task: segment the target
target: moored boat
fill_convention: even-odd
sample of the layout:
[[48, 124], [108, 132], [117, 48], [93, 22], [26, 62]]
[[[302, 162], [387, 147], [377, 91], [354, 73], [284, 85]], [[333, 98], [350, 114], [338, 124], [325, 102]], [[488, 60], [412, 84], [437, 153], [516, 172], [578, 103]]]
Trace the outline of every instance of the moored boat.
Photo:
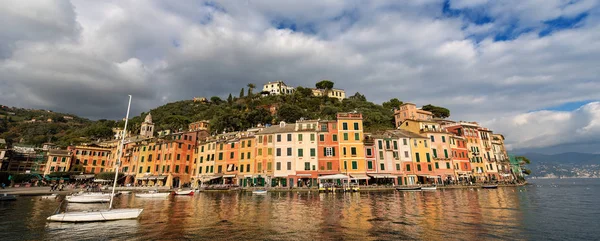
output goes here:
[[46, 219], [49, 221], [66, 222], [86, 222], [107, 221], [115, 220], [132, 219], [137, 219], [143, 210], [134, 208], [132, 209], [115, 209], [92, 211], [69, 212], [52, 215]]
[[136, 197], [145, 198], [165, 198], [169, 196], [171, 194], [169, 193], [165, 193], [154, 192], [150, 193], [141, 193], [135, 194]]
[[399, 191], [421, 191], [422, 187], [418, 186], [408, 186], [406, 187], [396, 187], [396, 190]]
[[481, 187], [485, 189], [497, 189], [498, 187], [498, 185], [494, 185], [490, 184], [492, 185], [482, 185]]
[[437, 190], [437, 187], [435, 186], [425, 186], [421, 187], [421, 190], [426, 191], [433, 191]]
[[41, 199], [55, 199], [59, 196], [56, 194], [50, 194], [52, 195], [41, 196]]
[[194, 191], [192, 190], [178, 190], [180, 191], [175, 191], [175, 195], [193, 195], [194, 193]]
[[0, 195], [0, 201], [14, 201], [16, 200], [16, 196], [14, 195], [3, 193], [5, 194]]
[[66, 199], [68, 202], [77, 203], [97, 203], [110, 202], [110, 195], [92, 195], [88, 196], [84, 195], [70, 195], [72, 196], [67, 196]]
[[267, 192], [267, 190], [256, 190], [252, 191], [252, 194], [266, 194]]

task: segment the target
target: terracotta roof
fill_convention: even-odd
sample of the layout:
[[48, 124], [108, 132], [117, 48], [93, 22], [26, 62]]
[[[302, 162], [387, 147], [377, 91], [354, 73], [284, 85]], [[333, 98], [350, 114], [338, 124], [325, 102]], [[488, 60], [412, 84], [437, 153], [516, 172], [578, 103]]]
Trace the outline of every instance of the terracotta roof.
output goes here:
[[291, 124], [287, 123], [283, 126], [285, 127], [280, 127], [280, 125], [276, 125], [265, 128], [257, 133], [257, 135], [268, 134], [280, 133], [295, 132], [295, 124]]
[[384, 134], [391, 134], [397, 137], [408, 138], [426, 138], [426, 137], [409, 131], [398, 129], [400, 130], [389, 130]]

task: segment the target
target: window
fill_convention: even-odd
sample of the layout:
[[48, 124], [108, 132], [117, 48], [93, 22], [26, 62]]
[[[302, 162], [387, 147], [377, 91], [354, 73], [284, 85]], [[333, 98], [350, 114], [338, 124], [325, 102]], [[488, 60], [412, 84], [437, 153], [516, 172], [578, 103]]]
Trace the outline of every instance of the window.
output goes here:
[[201, 155], [199, 160], [201, 164], [202, 162], [203, 164], [203, 161], [204, 157], [202, 156]]
[[352, 161], [352, 169], [355, 170], [358, 168], [357, 165], [357, 161]]
[[351, 147], [351, 154], [352, 156], [356, 156], [357, 155], [356, 152], [356, 147]]
[[93, 160], [93, 164], [94, 166], [97, 165], [97, 160]]
[[416, 162], [420, 162], [420, 157], [419, 153], [415, 153], [416, 161]]
[[432, 149], [433, 153], [433, 157], [436, 158], [437, 158], [437, 149]]
[[410, 166], [411, 168], [410, 164], [407, 164], [406, 167], [406, 171], [409, 172], [410, 170]]
[[241, 165], [240, 168], [240, 172], [244, 172], [244, 165]]
[[240, 142], [242, 143], [241, 146], [242, 144], [241, 148], [245, 148], [245, 142], [243, 141]]
[[417, 171], [421, 171], [421, 165], [417, 165]]
[[143, 172], [143, 168], [141, 165], [139, 168], [139, 173], [142, 173]]
[[407, 151], [404, 152], [405, 158], [408, 158], [409, 156], [409, 152]]
[[287, 134], [287, 141], [290, 142], [292, 141], [292, 134]]
[[355, 140], [358, 141], [360, 140], [360, 136], [359, 133], [355, 133], [354, 136]]
[[277, 148], [276, 151], [276, 156], [281, 156], [281, 148]]
[[449, 169], [450, 169], [450, 163], [448, 162], [446, 162], [446, 168]]
[[347, 155], [347, 151], [346, 147], [343, 147], [343, 155], [346, 156]]
[[445, 158], [448, 158], [448, 153], [447, 149], [444, 149], [444, 152]]
[[372, 161], [368, 161], [367, 163], [367, 167], [369, 170], [373, 169], [373, 165]]
[[277, 162], [276, 165], [276, 170], [281, 170], [281, 162]]
[[222, 165], [220, 165], [219, 164], [217, 173], [222, 173]]
[[287, 170], [291, 170], [292, 166], [291, 164], [293, 164], [291, 162], [287, 162]]
[[311, 157], [315, 157], [316, 155], [316, 149], [315, 148], [311, 148], [310, 151], [310, 155]]
[[424, 140], [424, 146], [427, 147], [428, 147], [427, 142], [427, 140]]
[[391, 141], [387, 140], [385, 141], [386, 145], [386, 148], [387, 150], [391, 149], [390, 142]]
[[400, 171], [400, 164], [396, 164], [396, 170], [399, 171]]
[[259, 148], [258, 150], [258, 154], [259, 156], [262, 155], [262, 148]]
[[397, 160], [398, 160], [399, 156], [398, 158], [398, 152], [394, 151], [393, 154], [393, 158]]
[[407, 141], [408, 143], [407, 139], [403, 139], [403, 145], [406, 145], [404, 146], [408, 145]]
[[272, 137], [270, 134], [268, 137], [268, 143], [272, 143], [273, 139], [272, 141]]
[[199, 152], [204, 152], [204, 146], [201, 146], [201, 151]]
[[304, 166], [304, 170], [310, 170], [310, 162], [306, 162], [304, 163], [305, 165]]
[[272, 148], [269, 148], [267, 149], [268, 155], [272, 155]]
[[315, 141], [315, 134], [310, 134], [310, 141]]
[[179, 165], [176, 165], [175, 168], [175, 173], [179, 173]]
[[281, 142], [281, 135], [277, 135], [277, 142]]
[[426, 153], [426, 156], [427, 162], [431, 162], [430, 154], [428, 153]]
[[246, 167], [247, 172], [250, 172], [250, 164], [247, 164], [246, 166], [247, 168]]
[[240, 158], [242, 160], [244, 160], [244, 155], [245, 154], [241, 153]]
[[223, 160], [223, 153], [219, 153], [218, 158], [218, 160]]
[[271, 171], [272, 169], [272, 163], [270, 162], [268, 163], [267, 164], [267, 171]]
[[337, 142], [338, 141], [337, 136], [337, 134], [333, 134], [332, 136], [332, 140], [335, 142]]
[[441, 138], [443, 143], [447, 142], [446, 141], [445, 136], [442, 136]]
[[297, 152], [298, 157], [303, 157], [303, 149], [298, 149]]
[[333, 147], [325, 147], [324, 150], [325, 155], [329, 157], [334, 156], [335, 156], [335, 148]]
[[176, 160], [180, 160], [180, 154], [177, 154], [176, 159]]
[[53, 162], [57, 162], [57, 157], [53, 157]]
[[319, 136], [319, 140], [320, 142], [324, 142], [325, 138], [325, 135], [321, 134]]
[[348, 133], [343, 133], [343, 138], [346, 142], [348, 139]]
[[298, 134], [298, 138], [297, 136], [299, 142], [303, 141], [303, 134]]
[[380, 165], [380, 170], [384, 171], [385, 169], [385, 165], [386, 164], [382, 163]]
[[[247, 159], [250, 159], [250, 154], [251, 156], [250, 152], [247, 152]], [[242, 155], [243, 155], [243, 154], [242, 153]]]
[[332, 170], [332, 162], [327, 162], [327, 170]]
[[344, 122], [342, 124], [342, 129], [344, 130], [348, 130], [348, 123]]
[[372, 156], [372, 149], [368, 148], [367, 150], [366, 148], [366, 155], [368, 156]]
[[292, 148], [287, 148], [287, 156], [292, 156]]
[[105, 166], [105, 160], [102, 160], [101, 162], [101, 166]]
[[438, 169], [439, 169], [439, 163], [436, 162], [435, 164], [435, 168]]
[[384, 159], [384, 152], [383, 151], [379, 151], [379, 157], [380, 159]]
[[417, 147], [417, 140], [415, 138], [414, 143], [414, 147]]
[[430, 137], [432, 143], [435, 142], [435, 139], [433, 135], [431, 136]]
[[354, 123], [354, 130], [359, 130], [359, 123]]
[[430, 163], [428, 166], [428, 171], [432, 171], [432, 167]]
[[251, 147], [251, 140], [248, 140], [247, 143], [247, 147]]
[[258, 172], [262, 172], [262, 163], [258, 163], [257, 166], [257, 170]]
[[198, 169], [198, 174], [202, 174], [202, 167], [201, 165]]
[[378, 142], [378, 147], [379, 149], [383, 149], [383, 144], [381, 143], [383, 143], [380, 139]]
[[398, 149], [398, 145], [397, 141], [393, 141], [394, 150], [397, 150]]
[[230, 159], [233, 159], [234, 157], [234, 152], [231, 152], [230, 155]]

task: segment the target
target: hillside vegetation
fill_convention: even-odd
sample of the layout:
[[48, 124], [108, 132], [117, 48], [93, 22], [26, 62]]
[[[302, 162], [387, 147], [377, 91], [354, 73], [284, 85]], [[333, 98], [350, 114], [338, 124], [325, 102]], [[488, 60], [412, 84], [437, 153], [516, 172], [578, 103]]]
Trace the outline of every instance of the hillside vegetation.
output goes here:
[[[364, 95], [357, 93], [341, 101], [337, 99], [324, 96], [313, 96], [311, 88], [297, 87], [293, 94], [275, 96], [260, 92], [254, 93], [255, 84], [248, 84], [247, 89], [242, 88], [238, 96], [234, 97], [230, 94], [226, 100], [216, 96], [211, 97], [207, 102], [195, 102], [191, 100], [186, 100], [169, 103], [151, 110], [150, 109], [157, 131], [186, 129], [189, 123], [201, 120], [211, 120], [211, 133], [220, 133], [224, 131], [239, 131], [262, 124], [275, 124], [281, 121], [292, 123], [302, 118], [307, 119], [324, 119], [335, 120], [337, 112], [349, 112], [356, 111], [363, 114], [365, 131], [375, 131], [394, 127], [393, 108], [397, 108], [403, 102], [395, 98], [380, 105], [367, 101]], [[93, 121], [77, 117], [73, 120], [48, 123], [43, 122], [29, 123], [24, 122], [41, 114], [36, 111], [20, 109], [22, 113], [0, 119], [0, 137], [14, 143], [18, 142], [22, 139], [25, 144], [40, 145], [45, 142], [52, 142], [64, 146], [102, 139], [112, 138], [112, 128], [123, 125], [122, 121], [101, 120]], [[448, 117], [451, 113], [443, 107], [427, 105], [427, 109], [431, 111], [438, 117]], [[131, 118], [130, 130], [137, 132], [147, 113]], [[321, 81], [315, 86], [327, 92], [333, 88], [333, 83], [329, 81]], [[54, 113], [56, 118], [65, 114]], [[270, 111], [272, 107], [276, 109], [275, 114]], [[0, 113], [0, 117], [6, 114]]]

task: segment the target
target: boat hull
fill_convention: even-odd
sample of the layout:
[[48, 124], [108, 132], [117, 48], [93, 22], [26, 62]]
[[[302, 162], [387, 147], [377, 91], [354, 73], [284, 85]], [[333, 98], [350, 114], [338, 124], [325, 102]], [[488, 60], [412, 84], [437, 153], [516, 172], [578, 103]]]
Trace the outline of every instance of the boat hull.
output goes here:
[[252, 191], [252, 194], [265, 194], [268, 192], [266, 190], [262, 191], [260, 190], [258, 191]]
[[74, 212], [70, 212], [58, 214], [53, 215], [47, 218], [48, 221], [61, 222], [94, 222], [109, 221], [129, 219], [137, 219], [140, 215], [144, 209], [113, 209], [111, 210], [88, 211]]
[[483, 185], [482, 188], [487, 189], [496, 189], [499, 187], [496, 185]]
[[189, 190], [185, 191], [175, 191], [175, 194], [178, 195], [193, 195], [194, 193], [194, 191], [192, 190]]
[[98, 203], [109, 202], [110, 200], [110, 196], [108, 195], [104, 196], [103, 194], [102, 196], [98, 195], [99, 196], [67, 196], [66, 199], [68, 202], [75, 203]]
[[4, 195], [0, 195], [0, 201], [16, 201], [16, 196], [14, 195], [6, 194], [2, 194]]
[[437, 190], [437, 187], [421, 187], [421, 190], [426, 191], [433, 191]]
[[169, 193], [144, 193], [140, 194], [135, 194], [136, 197], [143, 198], [165, 198], [169, 196], [171, 194]]
[[421, 191], [422, 188], [420, 187], [397, 187], [396, 190], [399, 191]]

